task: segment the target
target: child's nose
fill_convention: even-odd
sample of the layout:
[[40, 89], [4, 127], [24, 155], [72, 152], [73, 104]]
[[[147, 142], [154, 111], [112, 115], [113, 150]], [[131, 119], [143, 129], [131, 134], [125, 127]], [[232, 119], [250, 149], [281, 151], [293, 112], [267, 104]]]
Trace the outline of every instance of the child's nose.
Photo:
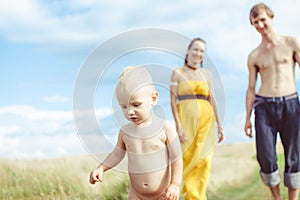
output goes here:
[[130, 115], [134, 114], [134, 109], [131, 107], [129, 107], [128, 110], [128, 114]]

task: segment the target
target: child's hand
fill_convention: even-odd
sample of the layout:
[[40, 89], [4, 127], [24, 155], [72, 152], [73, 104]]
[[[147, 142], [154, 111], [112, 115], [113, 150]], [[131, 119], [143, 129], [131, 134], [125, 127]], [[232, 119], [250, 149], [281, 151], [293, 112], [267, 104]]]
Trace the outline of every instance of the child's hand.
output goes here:
[[95, 184], [97, 182], [101, 182], [104, 180], [102, 179], [103, 173], [103, 169], [101, 168], [96, 168], [95, 170], [90, 173], [90, 178], [89, 182], [92, 184]]
[[172, 184], [170, 184], [166, 189], [162, 195], [160, 196], [159, 200], [177, 200], [179, 197], [179, 186]]

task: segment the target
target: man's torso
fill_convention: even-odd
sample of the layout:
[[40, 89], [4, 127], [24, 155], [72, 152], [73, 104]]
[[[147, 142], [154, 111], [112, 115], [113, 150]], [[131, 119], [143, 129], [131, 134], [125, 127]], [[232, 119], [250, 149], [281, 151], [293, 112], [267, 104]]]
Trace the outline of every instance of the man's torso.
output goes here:
[[269, 43], [262, 43], [253, 53], [251, 59], [254, 59], [255, 67], [257, 67], [258, 72], [261, 77], [261, 86], [258, 92], [259, 95], [268, 97], [283, 96], [291, 94], [297, 91], [296, 90], [294, 79], [294, 70], [295, 62], [293, 57], [294, 51], [291, 45], [287, 41], [287, 36], [281, 36], [279, 40], [275, 44]]

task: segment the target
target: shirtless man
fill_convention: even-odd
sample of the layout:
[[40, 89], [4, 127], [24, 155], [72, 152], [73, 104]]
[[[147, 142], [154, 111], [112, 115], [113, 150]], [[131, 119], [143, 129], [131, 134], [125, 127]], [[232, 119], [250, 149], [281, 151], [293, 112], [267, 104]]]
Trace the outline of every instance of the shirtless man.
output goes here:
[[[288, 190], [289, 200], [297, 200], [300, 185], [300, 108], [295, 83], [295, 64], [300, 64], [300, 40], [294, 37], [282, 35], [275, 32], [272, 25], [274, 15], [271, 9], [261, 2], [260, 4], [254, 5], [250, 12], [250, 21], [262, 38], [260, 45], [249, 54], [248, 59], [249, 81], [246, 97], [246, 120], [244, 129], [247, 136], [252, 137], [252, 126], [250, 120], [251, 110], [255, 107], [255, 119], [256, 141], [257, 159], [261, 168], [260, 172], [262, 180], [270, 189], [275, 200], [281, 199], [279, 186], [280, 180], [280, 174], [276, 163], [277, 159], [276, 154], [276, 143], [277, 133], [278, 131], [284, 148], [285, 158], [284, 183]], [[261, 78], [261, 87], [256, 95], [255, 88], [258, 73]]]
[[128, 167], [130, 179], [130, 190], [128, 199], [133, 200], [153, 200], [162, 199], [177, 200], [179, 197], [179, 189], [182, 177], [182, 163], [180, 143], [175, 129], [170, 124], [154, 115], [152, 111], [153, 105], [158, 101], [158, 92], [154, 90], [154, 86], [150, 75], [146, 69], [139, 67], [129, 67], [124, 70], [119, 79], [116, 89], [116, 93], [117, 99], [122, 109], [124, 115], [131, 123], [124, 125], [119, 132], [118, 136], [118, 140], [115, 148], [106, 158], [90, 175], [90, 183], [102, 182], [102, 176], [104, 172], [118, 164], [124, 157], [127, 151], [128, 159]]

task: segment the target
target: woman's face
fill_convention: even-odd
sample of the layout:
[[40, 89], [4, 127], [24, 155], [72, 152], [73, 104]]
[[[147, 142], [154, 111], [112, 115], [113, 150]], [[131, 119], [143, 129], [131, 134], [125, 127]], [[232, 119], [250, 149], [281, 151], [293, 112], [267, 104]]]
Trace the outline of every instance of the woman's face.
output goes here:
[[188, 55], [187, 59], [189, 64], [194, 66], [198, 65], [203, 61], [203, 57], [206, 49], [206, 44], [201, 41], [197, 40], [195, 41], [194, 41], [187, 53], [188, 53]]

